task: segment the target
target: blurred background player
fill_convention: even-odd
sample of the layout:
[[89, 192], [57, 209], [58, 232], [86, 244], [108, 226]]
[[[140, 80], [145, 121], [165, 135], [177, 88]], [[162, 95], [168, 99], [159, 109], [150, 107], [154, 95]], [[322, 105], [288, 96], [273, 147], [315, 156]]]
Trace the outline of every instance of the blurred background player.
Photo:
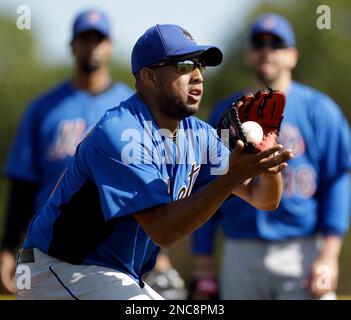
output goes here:
[[91, 9], [79, 13], [74, 21], [72, 33], [71, 48], [75, 63], [72, 78], [65, 81], [36, 99], [30, 104], [25, 113], [8, 157], [5, 167], [5, 174], [10, 180], [10, 189], [0, 255], [1, 261], [1, 282], [8, 291], [14, 292], [15, 252], [22, 240], [22, 236], [32, 216], [44, 203], [52, 191], [56, 182], [74, 153], [77, 145], [83, 137], [109, 108], [114, 107], [133, 94], [133, 90], [121, 82], [113, 83], [109, 70], [109, 62], [111, 58], [113, 49], [110, 23], [105, 13], [99, 10]]
[[218, 292], [217, 277], [215, 272], [214, 247], [215, 226], [219, 220], [224, 234], [224, 245], [221, 259], [220, 282], [220, 299], [310, 299], [317, 298], [334, 299], [338, 276], [338, 260], [343, 237], [348, 229], [350, 208], [350, 185], [348, 171], [350, 167], [350, 130], [346, 120], [339, 108], [331, 98], [320, 92], [292, 80], [292, 71], [298, 62], [298, 52], [295, 46], [295, 36], [290, 24], [285, 18], [274, 14], [268, 14], [260, 17], [252, 24], [250, 36], [250, 46], [245, 55], [245, 62], [253, 72], [252, 87], [237, 93], [215, 106], [208, 122], [215, 127], [223, 110], [237, 98], [247, 92], [265, 88], [264, 79], [270, 87], [284, 91], [287, 95], [287, 101], [280, 139], [285, 148], [291, 148], [295, 156], [284, 173], [284, 194], [278, 210], [270, 212], [259, 211], [236, 197], [227, 200], [216, 215], [204, 226], [195, 233], [193, 239], [193, 252], [196, 264], [193, 280], [190, 287], [192, 299], [207, 299], [215, 297]]

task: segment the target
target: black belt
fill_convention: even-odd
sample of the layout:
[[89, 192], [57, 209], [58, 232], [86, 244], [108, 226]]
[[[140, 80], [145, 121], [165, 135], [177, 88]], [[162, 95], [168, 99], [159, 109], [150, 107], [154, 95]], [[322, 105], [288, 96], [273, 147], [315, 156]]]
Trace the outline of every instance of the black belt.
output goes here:
[[20, 264], [31, 263], [35, 262], [34, 255], [33, 247], [28, 249], [20, 249], [17, 255], [17, 265]]

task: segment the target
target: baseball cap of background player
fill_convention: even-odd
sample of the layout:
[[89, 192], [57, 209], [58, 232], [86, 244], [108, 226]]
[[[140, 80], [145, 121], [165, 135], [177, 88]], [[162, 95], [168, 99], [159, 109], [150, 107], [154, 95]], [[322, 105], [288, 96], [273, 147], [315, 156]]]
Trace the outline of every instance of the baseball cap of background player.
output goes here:
[[110, 37], [110, 25], [109, 20], [106, 14], [100, 10], [96, 9], [88, 9], [78, 14], [76, 18], [73, 25], [73, 39], [77, 35], [86, 31], [90, 30], [94, 30], [99, 32], [106, 37]]
[[270, 13], [261, 16], [256, 20], [254, 22], [251, 27], [251, 41], [258, 35], [263, 33], [267, 33], [272, 34], [280, 39], [284, 42], [287, 47], [295, 47], [295, 37], [294, 32], [289, 22], [283, 17], [279, 15]]
[[150, 66], [159, 62], [167, 61], [178, 61], [185, 58], [190, 59], [196, 57], [200, 57], [201, 61], [207, 66], [214, 66], [219, 65], [222, 61], [223, 55], [220, 49], [216, 47], [207, 45], [198, 45], [194, 40], [191, 34], [186, 30], [178, 25], [168, 24], [161, 25], [157, 24], [146, 31], [137, 41], [133, 48], [131, 57], [132, 73], [135, 75], [138, 71], [144, 67]]

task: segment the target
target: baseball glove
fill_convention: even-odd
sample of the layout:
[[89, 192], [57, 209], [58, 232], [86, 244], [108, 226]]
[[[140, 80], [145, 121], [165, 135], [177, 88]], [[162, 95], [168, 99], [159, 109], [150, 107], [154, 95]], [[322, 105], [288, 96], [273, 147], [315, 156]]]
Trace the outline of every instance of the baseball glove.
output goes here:
[[[262, 90], [254, 94], [248, 94], [241, 97], [232, 103], [232, 105], [225, 110], [220, 119], [217, 128], [218, 135], [221, 137], [225, 145], [229, 147], [230, 150], [234, 149], [236, 143], [239, 139], [244, 142], [246, 151], [252, 153], [257, 153], [274, 146], [277, 142], [280, 130], [281, 121], [282, 122], [286, 99], [284, 93], [278, 90]], [[247, 121], [255, 121], [262, 127], [264, 136], [262, 141], [258, 144], [256, 143], [248, 142], [241, 124]]]

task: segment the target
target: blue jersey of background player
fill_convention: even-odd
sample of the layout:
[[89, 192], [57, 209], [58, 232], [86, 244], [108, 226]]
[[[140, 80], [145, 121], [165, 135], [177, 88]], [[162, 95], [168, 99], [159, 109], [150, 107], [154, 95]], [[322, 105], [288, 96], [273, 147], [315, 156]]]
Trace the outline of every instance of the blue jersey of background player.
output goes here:
[[6, 288], [13, 291], [11, 278], [14, 274], [14, 259], [11, 251], [17, 249], [21, 241], [22, 233], [27, 226], [30, 218], [45, 202], [49, 196], [58, 178], [66, 167], [69, 159], [73, 156], [77, 145], [98, 120], [102, 117], [106, 110], [115, 106], [132, 95], [134, 91], [122, 82], [112, 83], [108, 68], [108, 64], [112, 53], [112, 45], [110, 35], [110, 26], [107, 16], [103, 12], [92, 9], [79, 13], [74, 22], [71, 46], [75, 61], [75, 69], [72, 79], [64, 82], [38, 98], [29, 106], [24, 115], [8, 157], [5, 169], [6, 176], [10, 178], [12, 183], [2, 246], [2, 257], [1, 278]]
[[37, 192], [35, 197], [34, 210], [38, 210], [48, 198], [59, 176], [67, 165], [67, 161], [74, 155], [77, 145], [108, 109], [130, 97], [133, 92], [129, 87], [122, 83], [112, 84], [102, 92], [96, 94], [74, 87], [72, 81], [68, 80], [37, 99], [28, 108], [22, 120], [6, 164], [5, 171], [6, 175], [12, 179], [21, 179], [35, 182], [37, 186]]
[[[161, 297], [142, 281], [142, 275], [153, 267], [159, 247], [167, 247], [191, 233], [209, 218], [228, 195], [233, 192], [260, 208], [276, 206], [280, 199], [281, 179], [279, 172], [287, 166], [286, 161], [292, 157], [291, 151], [283, 149], [278, 145], [256, 155], [243, 153], [243, 143], [239, 142], [229, 158], [229, 152], [209, 125], [191, 116], [197, 111], [201, 100], [203, 79], [202, 72], [205, 65], [218, 65], [222, 59], [222, 52], [215, 47], [197, 45], [188, 31], [176, 25], [156, 25], [146, 31], [133, 48], [132, 57], [132, 70], [136, 80], [137, 93], [117, 107], [108, 111], [95, 127], [79, 145], [75, 155], [46, 204], [32, 220], [24, 245], [18, 256], [18, 265], [27, 264], [31, 270], [31, 282], [36, 284], [29, 290], [18, 290], [17, 297], [25, 299], [37, 298], [74, 299], [160, 299]], [[199, 192], [192, 194], [192, 190], [200, 188]]]
[[[331, 288], [317, 289], [314, 283], [317, 267], [312, 265], [319, 258], [318, 264], [330, 265], [331, 275], [337, 272], [334, 267], [340, 250], [340, 240], [348, 230], [350, 209], [350, 188], [348, 171], [351, 167], [350, 158], [351, 151], [349, 126], [341, 111], [332, 99], [316, 90], [291, 80], [291, 70], [296, 63], [293, 33], [287, 21], [281, 17], [274, 15], [268, 15], [260, 18], [253, 24], [251, 34], [252, 48], [248, 54], [259, 82], [262, 75], [267, 78], [273, 88], [281, 89], [287, 92], [287, 101], [279, 141], [287, 148], [291, 148], [295, 156], [283, 174], [284, 191], [280, 206], [273, 212], [260, 211], [248, 205], [239, 198], [232, 198], [224, 203], [216, 217], [194, 234], [193, 250], [195, 254], [202, 257], [204, 261], [213, 254], [214, 235], [216, 221], [220, 221], [226, 239], [235, 241], [238, 246], [233, 254], [252, 279], [241, 286], [238, 277], [245, 278], [233, 265], [227, 265], [232, 260], [224, 253], [222, 263], [221, 285], [222, 297], [226, 299], [255, 299], [292, 298], [303, 299], [310, 296], [309, 290], [317, 297], [328, 291], [335, 289], [335, 276], [331, 281]], [[248, 270], [263, 269], [264, 259], [270, 259], [266, 253], [254, 263], [252, 257], [260, 255], [256, 249], [260, 246], [269, 253], [271, 244], [280, 243], [281, 247], [285, 244], [299, 248], [300, 241], [283, 242], [293, 239], [303, 239], [319, 233], [336, 245], [334, 249], [326, 240], [321, 250], [313, 249], [308, 250], [300, 249], [300, 258], [290, 258], [294, 253], [278, 249], [286, 253], [285, 258], [295, 260], [291, 264], [304, 271], [299, 275], [293, 274], [289, 289], [284, 290], [283, 282], [287, 280], [288, 276], [278, 275], [278, 271], [265, 274], [251, 274]], [[243, 90], [216, 105], [209, 119], [209, 123], [215, 127], [223, 110], [247, 90]], [[268, 280], [260, 287], [260, 278], [273, 278], [270, 284]], [[290, 269], [283, 259], [279, 261], [281, 268]], [[247, 253], [247, 261], [239, 257], [239, 251]], [[326, 252], [333, 257], [331, 262], [325, 259]], [[262, 240], [262, 242], [250, 242], [243, 242], [247, 240]], [[240, 243], [247, 243], [247, 247], [240, 247]], [[198, 264], [210, 264], [209, 260]], [[275, 67], [280, 72], [276, 76]], [[265, 85], [257, 82], [257, 87]], [[287, 66], [282, 63], [286, 59]], [[280, 284], [282, 289], [277, 289]]]

